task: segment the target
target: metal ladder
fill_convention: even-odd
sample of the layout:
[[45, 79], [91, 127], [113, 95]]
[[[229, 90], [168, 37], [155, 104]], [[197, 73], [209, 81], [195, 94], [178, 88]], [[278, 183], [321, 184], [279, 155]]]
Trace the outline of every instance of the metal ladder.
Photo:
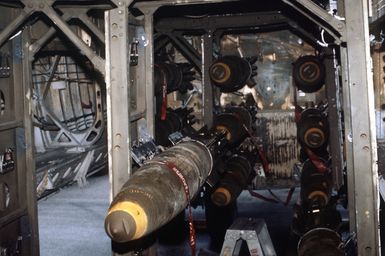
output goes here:
[[250, 256], [277, 256], [274, 248], [269, 234], [267, 228], [265, 221], [263, 219], [245, 218], [238, 218], [227, 231], [221, 252], [220, 256], [236, 256], [240, 255], [240, 252], [243, 242], [247, 244]]

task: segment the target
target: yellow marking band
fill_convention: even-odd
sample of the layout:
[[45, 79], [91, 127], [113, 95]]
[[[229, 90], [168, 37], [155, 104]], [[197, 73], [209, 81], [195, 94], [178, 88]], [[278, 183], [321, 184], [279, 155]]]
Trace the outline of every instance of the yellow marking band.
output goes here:
[[125, 212], [132, 216], [134, 220], [136, 225], [136, 229], [135, 233], [133, 237], [133, 240], [141, 237], [146, 233], [148, 225], [148, 220], [147, 215], [142, 207], [136, 203], [135, 203], [128, 201], [125, 201], [117, 203], [109, 210], [108, 215], [112, 213], [112, 212], [121, 211]]
[[315, 146], [311, 144], [308, 138], [311, 133], [316, 133], [321, 136], [321, 141], [320, 145], [324, 144], [325, 140], [325, 136], [323, 131], [321, 129], [317, 128], [313, 128], [315, 127], [308, 129], [305, 133], [304, 137], [306, 144], [308, 144], [310, 146]]
[[[315, 63], [311, 61], [306, 61], [308, 62], [304, 62], [300, 67], [300, 75], [301, 79], [305, 81], [306, 82], [312, 82], [316, 80], [319, 76], [321, 71], [320, 70], [319, 66]], [[309, 65], [315, 67], [316, 75], [310, 78], [307, 78], [306, 75], [303, 74], [304, 72], [303, 68], [307, 66], [305, 65]]]
[[317, 190], [319, 191], [315, 191], [311, 192], [308, 196], [308, 199], [311, 200], [316, 197], [318, 196], [323, 198], [325, 200], [325, 204], [329, 203], [328, 202], [328, 198], [327, 196], [324, 192]]
[[232, 136], [231, 134], [227, 128], [228, 127], [226, 127], [222, 125], [219, 125], [215, 127], [215, 130], [219, 132], [223, 132], [223, 130], [226, 134], [226, 138], [229, 142], [231, 140]]
[[225, 196], [226, 200], [224, 205], [228, 205], [229, 204], [231, 199], [231, 195], [229, 191], [226, 188], [220, 187], [217, 189], [216, 189], [214, 193], [221, 193]]
[[230, 70], [229, 66], [224, 63], [219, 62], [219, 63], [214, 64], [212, 68], [210, 69], [213, 70], [217, 67], [222, 67], [225, 71], [225, 76], [221, 79], [213, 79], [214, 82], [221, 84], [225, 82], [229, 79], [231, 74], [231, 70]]

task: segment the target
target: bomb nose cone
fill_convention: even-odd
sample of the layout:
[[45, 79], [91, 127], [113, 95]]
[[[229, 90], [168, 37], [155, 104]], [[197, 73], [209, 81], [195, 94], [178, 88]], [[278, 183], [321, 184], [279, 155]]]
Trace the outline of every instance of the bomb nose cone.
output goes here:
[[122, 211], [115, 211], [108, 214], [108, 215], [105, 220], [105, 228], [106, 232], [113, 241], [118, 242], [126, 242], [131, 241], [136, 231], [136, 224], [132, 216], [126, 212]]
[[226, 188], [220, 187], [211, 195], [211, 198], [214, 204], [218, 206], [224, 206], [228, 205], [231, 201], [232, 196], [231, 195], [229, 191]]
[[219, 81], [225, 79], [225, 78], [228, 74], [228, 67], [226, 66], [222, 63], [217, 63], [212, 66], [211, 72], [211, 76], [213, 80]]

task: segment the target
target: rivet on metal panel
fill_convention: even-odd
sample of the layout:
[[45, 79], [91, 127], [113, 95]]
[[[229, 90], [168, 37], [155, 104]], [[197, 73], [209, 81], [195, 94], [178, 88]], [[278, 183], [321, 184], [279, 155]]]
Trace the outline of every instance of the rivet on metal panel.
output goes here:
[[350, 132], [347, 136], [348, 141], [351, 142], [353, 141], [353, 138], [351, 133]]
[[117, 40], [118, 37], [115, 35], [113, 35], [112, 38], [112, 40]]
[[364, 146], [363, 149], [363, 150], [368, 151], [369, 151], [369, 147], [368, 146]]
[[113, 29], [117, 29], [118, 27], [117, 23], [113, 23], [112, 26]]
[[119, 14], [123, 14], [123, 11], [121, 10], [118, 11]]
[[120, 151], [120, 145], [116, 145], [115, 144], [114, 149], [118, 151], [119, 149]]
[[116, 133], [115, 137], [116, 136], [118, 138], [122, 137], [121, 136], [121, 134], [120, 133]]
[[367, 134], [363, 133], [359, 136], [363, 139], [366, 139], [367, 138]]

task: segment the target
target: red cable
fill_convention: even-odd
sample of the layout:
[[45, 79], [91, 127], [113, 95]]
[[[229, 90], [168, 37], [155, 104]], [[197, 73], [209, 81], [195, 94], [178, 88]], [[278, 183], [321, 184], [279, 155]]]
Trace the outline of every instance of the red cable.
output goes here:
[[288, 192], [285, 203], [284, 201], [283, 201], [275, 194], [274, 193], [271, 189], [268, 189], [268, 191], [277, 201], [281, 203], [285, 206], [287, 206], [290, 202], [293, 194], [295, 190], [295, 187], [291, 187], [289, 191]]
[[193, 223], [193, 218], [191, 206], [190, 201], [191, 200], [190, 196], [189, 187], [186, 180], [175, 164], [167, 161], [162, 164], [165, 164], [169, 169], [170, 170], [174, 172], [181, 182], [184, 188], [184, 190], [188, 204], [188, 212], [189, 232], [189, 242], [192, 254], [192, 256], [196, 256], [196, 236], [195, 229]]
[[263, 148], [255, 142], [254, 142], [252, 133], [251, 132], [245, 124], [242, 124], [249, 137], [251, 138], [251, 140], [256, 147], [257, 152], [260, 159], [261, 160], [263, 169], [266, 174], [269, 174], [270, 172], [270, 168], [269, 163], [267, 159], [266, 155], [263, 150]]
[[303, 110], [300, 106], [297, 105], [297, 103], [294, 104], [296, 104], [295, 107], [295, 120], [297, 124], [299, 122], [301, 118], [301, 114]]
[[324, 173], [328, 171], [329, 169], [321, 158], [320, 158], [312, 151], [309, 148], [305, 147], [304, 148], [306, 153], [310, 160], [316, 168], [320, 173]]
[[162, 92], [162, 101], [161, 116], [161, 120], [166, 120], [167, 110], [167, 85], [166, 76], [164, 72], [162, 70], [163, 75]]
[[284, 205], [287, 206], [290, 202], [293, 194], [295, 190], [295, 187], [291, 187], [287, 195], [286, 201]]
[[283, 204], [285, 203], [278, 197], [278, 196], [273, 193], [271, 189], [268, 189], [268, 192], [278, 201]]
[[256, 144], [257, 150], [257, 152], [262, 162], [262, 166], [264, 171], [266, 174], [270, 174], [270, 168], [269, 163], [267, 159], [266, 154], [264, 152], [262, 147], [257, 145]]
[[167, 114], [167, 84], [166, 75], [162, 68], [158, 64], [154, 64], [155, 68], [156, 66], [162, 74], [163, 78], [162, 85], [162, 97], [161, 114], [161, 120], [166, 120]]
[[251, 196], [267, 201], [273, 203], [279, 203], [279, 201], [273, 198], [269, 198], [262, 195], [253, 191], [250, 189], [248, 190]]

